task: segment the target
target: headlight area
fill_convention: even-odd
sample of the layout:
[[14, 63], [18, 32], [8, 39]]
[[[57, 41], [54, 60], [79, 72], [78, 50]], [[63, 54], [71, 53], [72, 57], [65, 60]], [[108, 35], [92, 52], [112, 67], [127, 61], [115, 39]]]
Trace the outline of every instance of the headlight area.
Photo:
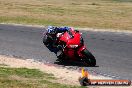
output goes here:
[[77, 45], [69, 45], [70, 48], [77, 48], [79, 46]]

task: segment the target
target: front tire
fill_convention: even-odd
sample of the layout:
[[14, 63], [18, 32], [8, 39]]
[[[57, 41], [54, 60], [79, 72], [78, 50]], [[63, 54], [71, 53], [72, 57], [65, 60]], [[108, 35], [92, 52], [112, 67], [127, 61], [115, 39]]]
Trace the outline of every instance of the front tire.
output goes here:
[[89, 52], [86, 48], [83, 52], [84, 56], [85, 56], [83, 61], [84, 61], [85, 64], [89, 66], [96, 66], [96, 60], [94, 56], [93, 56], [91, 52]]
[[62, 53], [56, 57], [59, 58], [56, 60], [60, 62], [58, 63], [67, 63], [66, 56], [65, 57], [64, 53]]

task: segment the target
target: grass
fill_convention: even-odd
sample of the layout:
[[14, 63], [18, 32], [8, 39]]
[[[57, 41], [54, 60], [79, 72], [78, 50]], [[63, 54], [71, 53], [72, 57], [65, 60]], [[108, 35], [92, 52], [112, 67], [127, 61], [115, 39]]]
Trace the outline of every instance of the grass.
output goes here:
[[58, 83], [52, 82], [52, 80], [57, 80], [52, 74], [48, 74], [40, 71], [36, 69], [19, 68], [12, 68], [4, 67], [0, 67], [0, 88], [86, 88], [84, 87], [74, 86], [66, 85]]
[[124, 30], [132, 30], [132, 5], [132, 0], [0, 0], [0, 22], [3, 23], [11, 23], [34, 24], [47, 25], [66, 26], [84, 27], [101, 28], [110, 28]]

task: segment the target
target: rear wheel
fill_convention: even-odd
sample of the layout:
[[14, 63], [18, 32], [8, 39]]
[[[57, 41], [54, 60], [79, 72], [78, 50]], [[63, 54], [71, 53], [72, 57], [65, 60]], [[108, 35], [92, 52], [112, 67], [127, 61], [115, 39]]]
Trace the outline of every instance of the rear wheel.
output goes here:
[[84, 56], [85, 56], [83, 61], [84, 61], [85, 64], [89, 66], [96, 66], [96, 60], [94, 56], [93, 56], [91, 52], [89, 52], [86, 48], [83, 52]]

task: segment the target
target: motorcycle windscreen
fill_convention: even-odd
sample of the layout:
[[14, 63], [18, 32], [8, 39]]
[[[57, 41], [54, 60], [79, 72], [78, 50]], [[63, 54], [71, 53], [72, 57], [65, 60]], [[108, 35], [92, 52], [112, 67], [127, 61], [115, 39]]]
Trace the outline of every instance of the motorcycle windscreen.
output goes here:
[[67, 42], [70, 38], [70, 36], [66, 31], [60, 38], [60, 39], [58, 40], [63, 41], [67, 43]]
[[81, 40], [80, 35], [81, 34], [76, 34], [75, 33], [74, 38], [69, 39], [67, 43], [69, 45], [78, 45], [79, 47], [80, 43], [80, 38]]

